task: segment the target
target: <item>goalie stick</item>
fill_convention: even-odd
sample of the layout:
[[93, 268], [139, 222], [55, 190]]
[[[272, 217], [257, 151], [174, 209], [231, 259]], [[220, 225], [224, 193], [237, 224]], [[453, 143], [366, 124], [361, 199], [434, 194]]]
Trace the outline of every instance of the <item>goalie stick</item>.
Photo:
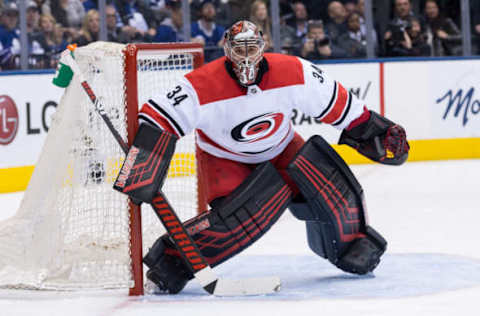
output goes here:
[[[150, 204], [177, 248], [187, 266], [194, 276], [208, 293], [219, 296], [257, 295], [273, 293], [279, 290], [281, 283], [279, 277], [250, 278], [239, 280], [232, 280], [220, 278], [216, 275], [203, 256], [166, 198], [160, 190], [154, 198], [152, 203]], [[124, 141], [119, 133], [115, 128], [107, 114], [104, 107], [83, 75], [77, 63], [72, 56], [75, 47], [71, 46], [61, 55], [64, 62], [68, 65], [79, 80], [81, 85], [94, 107], [96, 111], [101, 117], [125, 154], [127, 154], [129, 149], [128, 144]]]

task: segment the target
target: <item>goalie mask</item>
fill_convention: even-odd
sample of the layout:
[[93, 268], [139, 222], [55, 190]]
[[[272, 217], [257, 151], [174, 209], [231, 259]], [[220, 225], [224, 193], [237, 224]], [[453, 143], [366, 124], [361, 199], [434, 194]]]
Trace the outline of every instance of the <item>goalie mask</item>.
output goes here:
[[254, 23], [247, 21], [239, 21], [226, 31], [225, 36], [224, 49], [227, 59], [232, 62], [233, 69], [241, 85], [246, 86], [253, 84], [257, 76], [260, 62], [263, 58], [265, 43], [263, 39], [262, 33]]

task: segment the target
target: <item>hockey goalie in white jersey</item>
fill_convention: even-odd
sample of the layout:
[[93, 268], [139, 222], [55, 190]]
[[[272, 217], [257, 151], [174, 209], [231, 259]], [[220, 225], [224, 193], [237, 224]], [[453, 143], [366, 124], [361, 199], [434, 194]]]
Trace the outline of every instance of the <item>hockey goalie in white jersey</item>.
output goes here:
[[[252, 22], [241, 21], [234, 24], [225, 34], [225, 56], [201, 67], [186, 75], [165, 94], [152, 95], [144, 104], [139, 114], [140, 128], [134, 142], [136, 150], [153, 153], [144, 140], [160, 139], [166, 134], [174, 134], [170, 141], [173, 146], [178, 138], [194, 131], [196, 138], [199, 179], [211, 209], [184, 223], [195, 242], [211, 266], [215, 266], [237, 254], [262, 236], [276, 221], [288, 207], [295, 217], [306, 222], [309, 247], [317, 254], [327, 259], [338, 268], [351, 273], [364, 274], [373, 270], [378, 264], [387, 244], [380, 234], [368, 225], [362, 189], [346, 164], [320, 136], [314, 136], [306, 142], [294, 131], [290, 118], [294, 108], [342, 131], [339, 143], [350, 145], [367, 157], [380, 163], [398, 165], [407, 159], [409, 148], [404, 128], [369, 110], [340, 83], [330, 78], [316, 65], [297, 57], [264, 52], [264, 43], [261, 32]], [[149, 268], [147, 275], [161, 290], [170, 293], [178, 293], [192, 277], [167, 235], [158, 238], [143, 261]], [[159, 158], [167, 162], [164, 167], [154, 171], [156, 180], [149, 184], [149, 192], [156, 192], [161, 186], [172, 154], [158, 153]], [[127, 193], [134, 198], [148, 202], [141, 187]]]

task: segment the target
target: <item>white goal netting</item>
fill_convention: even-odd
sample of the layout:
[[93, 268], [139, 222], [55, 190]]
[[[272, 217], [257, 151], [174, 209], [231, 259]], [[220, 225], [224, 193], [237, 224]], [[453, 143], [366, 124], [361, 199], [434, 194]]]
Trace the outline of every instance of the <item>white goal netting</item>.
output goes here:
[[[55, 114], [43, 149], [20, 207], [13, 217], [0, 223], [0, 287], [42, 289], [87, 289], [132, 287], [129, 210], [127, 197], [113, 190], [112, 186], [123, 161], [124, 154], [98, 114], [94, 110], [75, 77], [64, 94]], [[124, 71], [126, 45], [98, 42], [75, 50], [75, 57], [84, 75], [103, 104], [115, 127], [126, 140], [127, 134], [127, 114], [126, 89], [127, 83], [132, 74]], [[139, 50], [137, 56], [137, 78], [138, 98], [140, 102], [157, 91], [169, 88], [176, 78], [193, 69], [193, 57], [190, 53], [159, 48], [154, 50]], [[193, 136], [187, 136], [177, 143], [177, 149], [163, 190], [183, 220], [195, 216], [197, 209], [197, 188]], [[163, 232], [162, 226], [149, 207], [142, 206], [143, 253]]]

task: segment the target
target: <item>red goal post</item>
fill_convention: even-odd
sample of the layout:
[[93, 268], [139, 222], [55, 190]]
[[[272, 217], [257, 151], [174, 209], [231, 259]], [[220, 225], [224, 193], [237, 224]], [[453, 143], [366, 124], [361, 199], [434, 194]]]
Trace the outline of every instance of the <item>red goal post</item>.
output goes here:
[[[151, 55], [162, 52], [168, 52], [184, 54], [187, 53], [193, 55], [193, 69], [200, 67], [204, 62], [203, 45], [196, 43], [166, 43], [148, 44], [144, 43], [142, 44], [127, 44], [125, 51], [125, 67], [126, 85], [125, 89], [128, 115], [128, 144], [131, 145], [138, 126], [137, 114], [140, 106], [138, 93], [139, 77], [137, 72], [138, 66], [138, 57], [144, 53]], [[143, 255], [142, 246], [142, 231], [140, 213], [139, 207], [130, 202], [130, 229], [132, 272], [135, 284], [129, 291], [129, 295], [143, 295], [144, 291], [143, 280], [144, 275], [142, 259]], [[201, 186], [197, 185], [199, 211], [205, 210], [207, 205], [203, 195]]]

